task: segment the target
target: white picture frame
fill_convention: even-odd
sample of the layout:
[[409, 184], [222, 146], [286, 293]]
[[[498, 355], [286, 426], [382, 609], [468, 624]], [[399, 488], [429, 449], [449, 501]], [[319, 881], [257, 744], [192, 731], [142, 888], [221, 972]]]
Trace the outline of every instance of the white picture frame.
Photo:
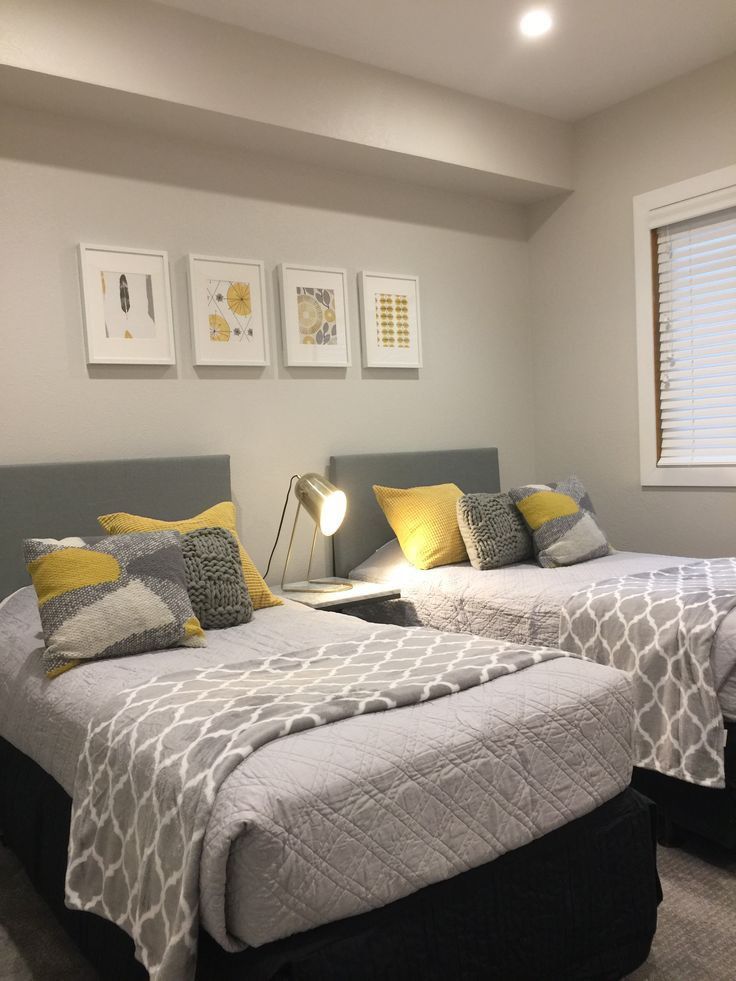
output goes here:
[[417, 369], [422, 367], [421, 326], [418, 276], [364, 272], [359, 273], [358, 280], [361, 315], [361, 337], [363, 366], [370, 368]]
[[80, 243], [78, 249], [87, 363], [119, 365], [175, 365], [175, 351], [168, 255], [165, 251], [94, 245]]
[[270, 362], [265, 272], [264, 264], [261, 260], [240, 259], [192, 254], [188, 255], [188, 270], [191, 332], [195, 366], [267, 366]]
[[348, 306], [347, 272], [343, 269], [284, 263], [279, 266], [282, 333], [285, 365], [289, 367], [348, 367], [350, 363], [350, 334]]

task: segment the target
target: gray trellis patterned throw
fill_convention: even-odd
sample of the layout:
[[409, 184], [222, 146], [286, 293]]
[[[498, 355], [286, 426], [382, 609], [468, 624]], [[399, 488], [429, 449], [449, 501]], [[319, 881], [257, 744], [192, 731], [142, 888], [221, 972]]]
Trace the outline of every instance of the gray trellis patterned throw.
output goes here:
[[199, 869], [204, 835], [218, 790], [229, 773], [260, 746], [281, 736], [366, 713], [404, 707], [464, 690], [566, 654], [550, 648], [528, 647], [461, 634], [444, 634], [425, 628], [380, 627], [365, 639], [329, 644], [294, 654], [283, 654], [233, 665], [184, 671], [158, 678], [116, 696], [90, 722], [75, 781], [65, 897], [70, 908], [92, 911], [118, 924], [134, 938], [137, 955], [155, 981], [188, 981], [194, 977], [199, 916]]
[[633, 678], [635, 707], [634, 752], [636, 765], [705, 786], [723, 788], [725, 731], [711, 669], [711, 646], [720, 623], [736, 604], [736, 558], [697, 561], [688, 565], [601, 581], [573, 595], [561, 610], [560, 645], [564, 650], [628, 672]]

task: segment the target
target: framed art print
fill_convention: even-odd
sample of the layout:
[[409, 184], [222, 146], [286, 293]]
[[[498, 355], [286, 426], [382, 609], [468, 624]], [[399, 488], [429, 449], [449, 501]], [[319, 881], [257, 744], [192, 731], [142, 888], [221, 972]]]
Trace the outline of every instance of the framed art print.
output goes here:
[[315, 366], [344, 367], [350, 365], [349, 332], [347, 305], [347, 277], [344, 269], [327, 269], [310, 266], [281, 264], [280, 269], [282, 326], [285, 364], [291, 367], [311, 367]]
[[80, 274], [88, 364], [136, 364], [163, 365], [175, 363], [175, 354], [168, 261], [167, 252], [79, 244]]
[[363, 363], [365, 367], [402, 368], [422, 368], [421, 334], [418, 278], [414, 276], [381, 274], [362, 271], [359, 275], [359, 286], [361, 310]]
[[269, 352], [264, 264], [256, 260], [242, 260], [196, 255], [189, 255], [189, 280], [194, 364], [199, 365], [228, 366], [264, 366], [269, 364]]

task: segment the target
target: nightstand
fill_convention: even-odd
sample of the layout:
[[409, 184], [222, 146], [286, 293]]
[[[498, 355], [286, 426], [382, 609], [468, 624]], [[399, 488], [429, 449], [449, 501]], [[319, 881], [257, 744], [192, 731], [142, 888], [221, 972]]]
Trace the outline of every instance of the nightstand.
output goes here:
[[355, 604], [372, 600], [400, 598], [401, 594], [400, 588], [384, 583], [373, 583], [354, 580], [336, 580], [353, 582], [353, 589], [337, 592], [321, 592], [317, 591], [299, 592], [283, 592], [277, 588], [271, 590], [274, 595], [284, 599], [288, 599], [310, 607], [317, 610], [329, 610], [338, 612]]

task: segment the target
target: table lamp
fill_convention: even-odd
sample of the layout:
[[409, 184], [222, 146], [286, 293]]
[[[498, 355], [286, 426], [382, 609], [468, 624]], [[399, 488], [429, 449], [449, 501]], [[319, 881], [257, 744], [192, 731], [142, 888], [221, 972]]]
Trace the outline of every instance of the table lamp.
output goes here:
[[[338, 530], [344, 518], [347, 507], [346, 495], [318, 473], [307, 473], [297, 479], [294, 490], [298, 503], [281, 580], [281, 590], [285, 592], [334, 592], [352, 589], [352, 583], [331, 578], [325, 579], [314, 579], [310, 577], [315, 544], [318, 529], [326, 536], [331, 536]], [[299, 514], [302, 506], [315, 522], [306, 580], [304, 581], [285, 584], [287, 570], [292, 550]]]

